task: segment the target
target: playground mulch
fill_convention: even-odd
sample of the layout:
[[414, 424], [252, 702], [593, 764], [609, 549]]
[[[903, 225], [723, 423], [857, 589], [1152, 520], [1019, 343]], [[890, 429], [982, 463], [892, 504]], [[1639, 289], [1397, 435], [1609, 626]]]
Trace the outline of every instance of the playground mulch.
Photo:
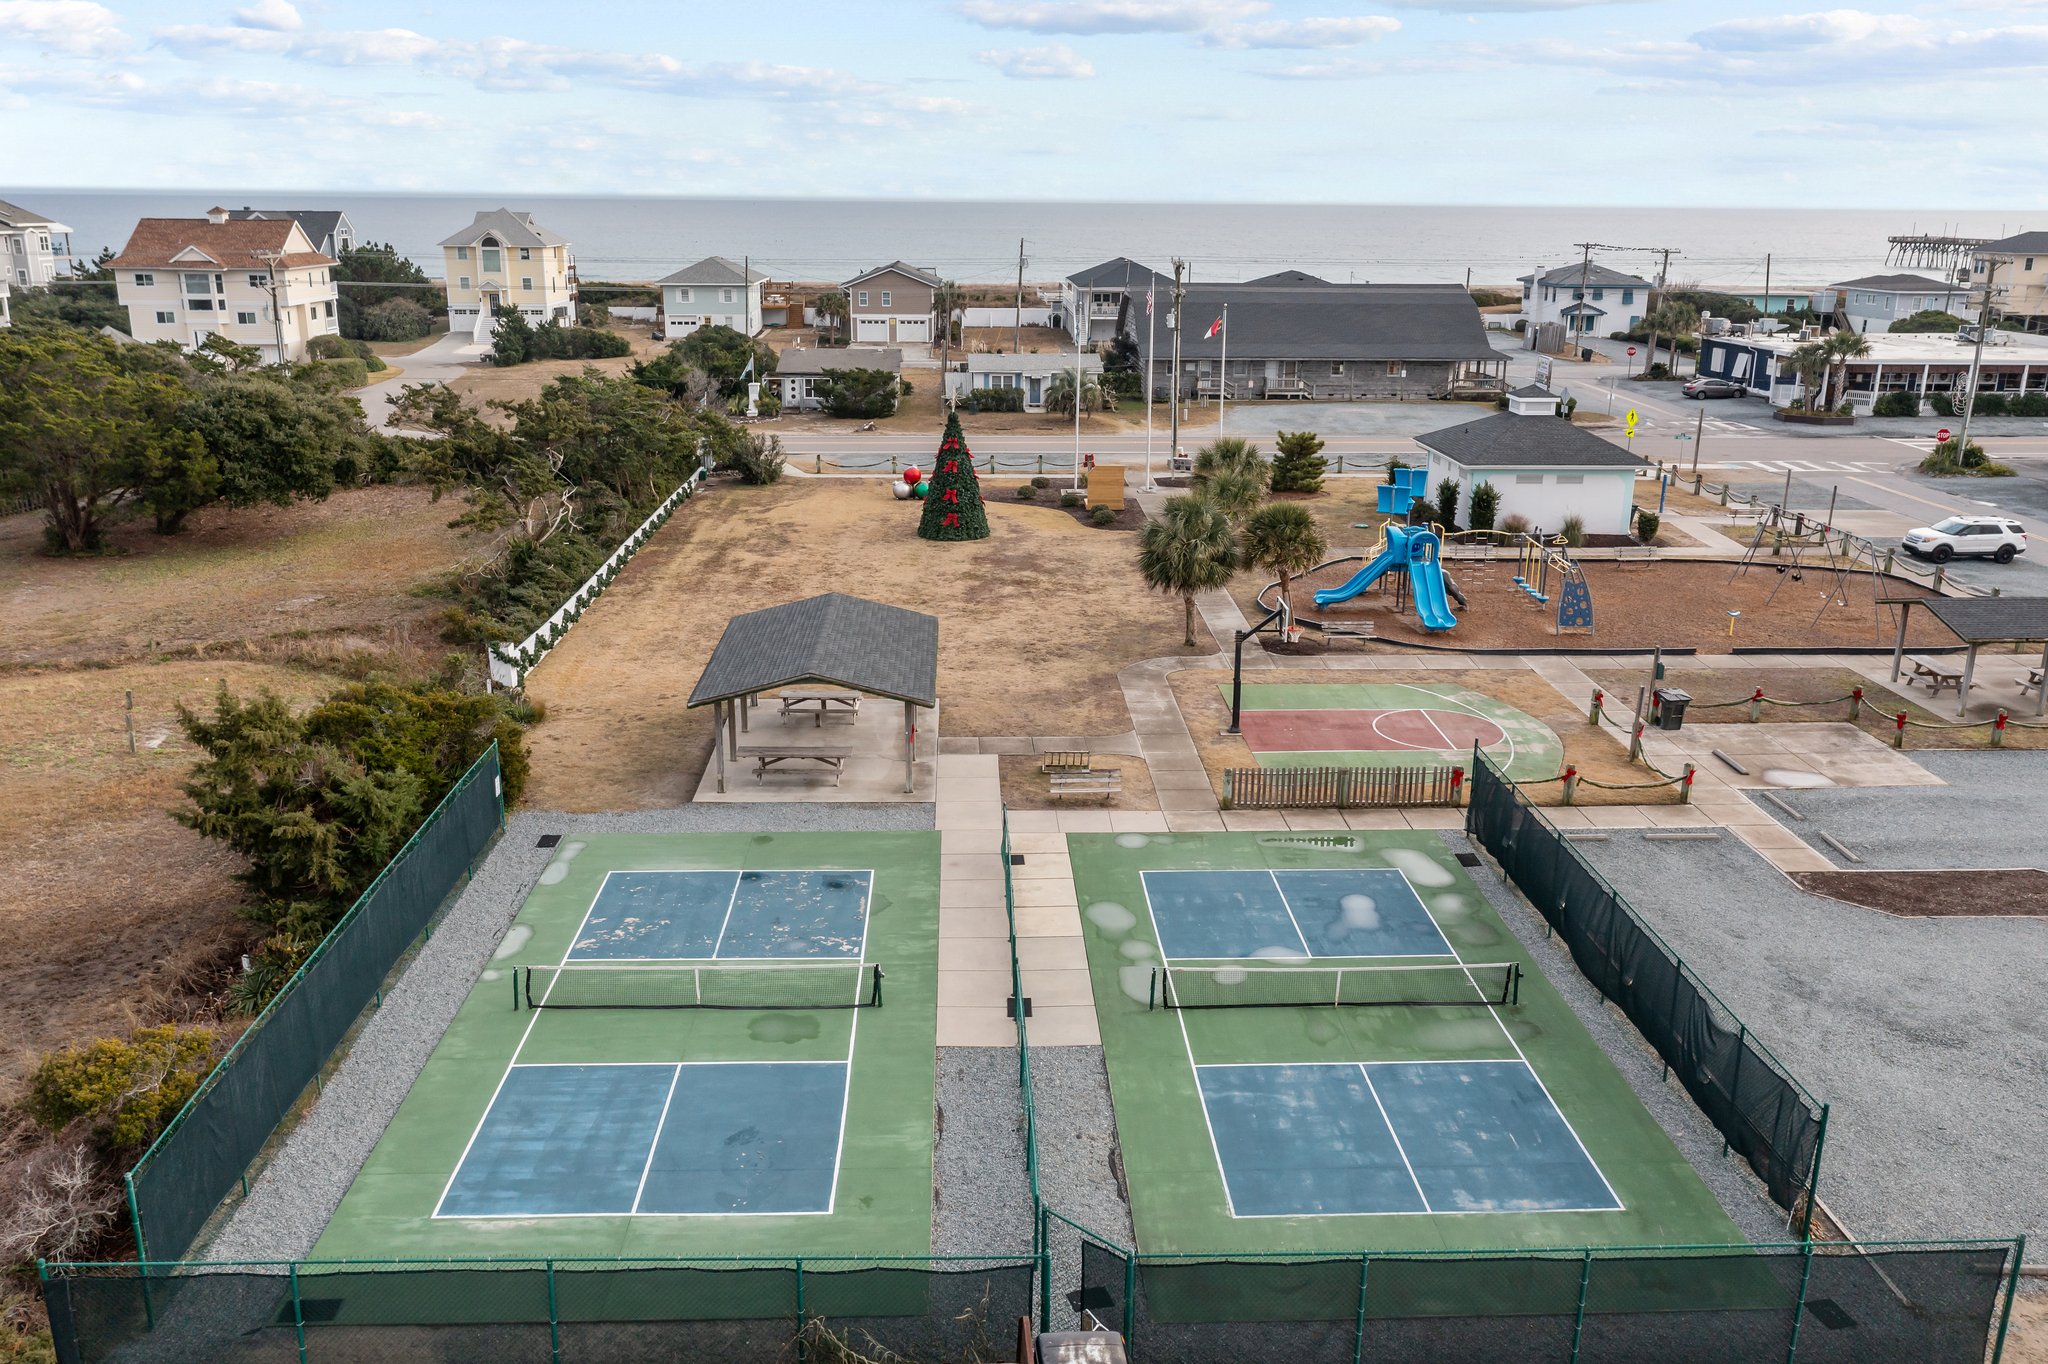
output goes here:
[[[1355, 671], [1261, 670], [1248, 680], [1303, 685], [1407, 684], [1463, 687], [1512, 706], [1548, 724], [1563, 743], [1564, 761], [1590, 780], [1626, 785], [1645, 781], [1645, 769], [1630, 763], [1618, 742], [1587, 725], [1585, 714], [1534, 673], [1517, 669]], [[1221, 798], [1223, 770], [1259, 765], [1243, 737], [1226, 733], [1230, 711], [1218, 686], [1229, 684], [1229, 672], [1211, 669], [1188, 669], [1171, 674], [1169, 680], [1216, 794]], [[1576, 804], [1676, 804], [1675, 790], [1610, 791], [1582, 785]], [[1536, 804], [1561, 804], [1561, 783], [1542, 783], [1523, 787], [1523, 794]]]
[[1005, 755], [999, 759], [1002, 799], [1011, 810], [1106, 809], [1119, 811], [1158, 810], [1158, 799], [1148, 765], [1142, 758], [1120, 754], [1094, 754], [1091, 762], [1094, 767], [1119, 769], [1122, 785], [1121, 793], [1106, 800], [1092, 795], [1052, 799], [1048, 778], [1040, 769], [1044, 754]]
[[[1546, 607], [1527, 597], [1512, 581], [1518, 570], [1516, 558], [1505, 554], [1489, 562], [1454, 560], [1448, 567], [1470, 605], [1457, 607], [1458, 627], [1438, 635], [1422, 629], [1411, 614], [1393, 613], [1392, 574], [1348, 604], [1319, 611], [1311, 605], [1313, 591], [1341, 586], [1356, 570], [1356, 564], [1335, 565], [1296, 581], [1295, 599], [1301, 610], [1332, 622], [1370, 626], [1380, 639], [1425, 643], [1447, 649], [1633, 649], [1691, 647], [1702, 653], [1724, 653], [1736, 648], [1872, 647], [1893, 642], [1895, 624], [1876, 610], [1871, 575], [1852, 575], [1848, 581], [1849, 604], [1820, 609], [1835, 575], [1809, 568], [1795, 581], [1762, 563], [1735, 577], [1732, 564], [1693, 561], [1639, 563], [1589, 562], [1582, 565], [1594, 608], [1595, 632], [1555, 634], [1556, 594]], [[1924, 613], [1915, 613], [1908, 634], [1909, 646], [1952, 646], [1956, 639]], [[1246, 612], [1254, 612], [1257, 594], [1271, 579], [1263, 575], [1243, 574], [1233, 583], [1232, 592]], [[1886, 596], [1926, 595], [1924, 588], [1898, 579], [1882, 579], [1879, 591]], [[1728, 611], [1741, 611], [1733, 639], [1728, 634]]]
[[1837, 871], [1793, 873], [1792, 880], [1808, 892], [1901, 917], [2048, 917], [2048, 872], [2036, 869], [1969, 870], [1916, 870]]
[[[1801, 704], [1764, 706], [1758, 723], [1848, 723], [1848, 703], [1841, 699], [1860, 685], [1866, 702], [1855, 724], [1873, 736], [1890, 743], [1896, 732], [1894, 717], [1903, 710], [1909, 720], [1904, 747], [1908, 750], [1987, 749], [1990, 732], [1985, 724], [1956, 725], [1951, 707], [1941, 712], [1929, 711], [1908, 691], [1887, 689], [1846, 668], [1775, 668], [1750, 670], [1667, 666], [1665, 684], [1686, 691], [1692, 698], [1687, 723], [1747, 723], [1748, 707], [1729, 703], [1743, 701], [1761, 686], [1768, 700]], [[1632, 702], [1637, 687], [1648, 684], [1648, 662], [1641, 668], [1588, 670], [1589, 677], [1624, 708]], [[2004, 746], [2013, 749], [2048, 749], [2048, 730], [2023, 728], [2016, 724], [2008, 728]]]

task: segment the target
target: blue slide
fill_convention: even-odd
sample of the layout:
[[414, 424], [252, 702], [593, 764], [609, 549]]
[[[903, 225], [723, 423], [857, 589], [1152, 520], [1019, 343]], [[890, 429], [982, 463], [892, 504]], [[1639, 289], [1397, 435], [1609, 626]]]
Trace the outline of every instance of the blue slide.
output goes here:
[[1314, 593], [1315, 606], [1324, 607], [1352, 600], [1389, 570], [1405, 565], [1409, 574], [1418, 617], [1425, 628], [1433, 631], [1450, 630], [1457, 622], [1449, 608], [1445, 580], [1440, 564], [1441, 540], [1427, 528], [1386, 526], [1387, 548], [1365, 565], [1343, 586]]

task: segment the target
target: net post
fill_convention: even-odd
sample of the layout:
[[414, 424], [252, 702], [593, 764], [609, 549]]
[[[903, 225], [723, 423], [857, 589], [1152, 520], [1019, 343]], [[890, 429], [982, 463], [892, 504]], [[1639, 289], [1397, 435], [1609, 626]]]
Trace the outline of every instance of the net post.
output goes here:
[[521, 968], [515, 965], [509, 973], [511, 979], [512, 995], [512, 1004], [515, 1012], [519, 1011], [521, 1000]]
[[1158, 1003], [1160, 968], [1155, 966], [1151, 970], [1148, 988], [1148, 1011], [1155, 1009]]
[[1135, 1323], [1135, 1303], [1138, 1275], [1138, 1251], [1133, 1247], [1127, 1252], [1125, 1260], [1125, 1290], [1122, 1329], [1127, 1355], [1136, 1357], [1134, 1337]]
[[554, 1260], [548, 1259], [544, 1263], [550, 1332], [551, 1360], [555, 1364], [560, 1364], [561, 1354], [557, 1290], [555, 1279]]
[[1806, 1204], [1801, 1229], [1801, 1241], [1810, 1241], [1813, 1216], [1817, 1205], [1817, 1190], [1818, 1176], [1827, 1133], [1831, 1106], [1824, 1103], [1821, 1108], [1814, 1155], [1809, 1169]]
[[1577, 1364], [1581, 1351], [1583, 1327], [1593, 1256], [1593, 1250], [1589, 1247], [1583, 1252], [1573, 1331], [1571, 1356], [1572, 1364]]
[[1367, 1310], [1367, 1293], [1370, 1259], [1369, 1255], [1361, 1255], [1359, 1281], [1355, 1315], [1353, 1364], [1363, 1364]]
[[873, 970], [872, 1007], [881, 1007], [883, 1000], [883, 983], [884, 973], [880, 965], [876, 964]]
[[306, 1364], [308, 1357], [303, 1311], [303, 1304], [299, 1289], [298, 1274], [299, 1267], [296, 1261], [289, 1266], [289, 1282], [296, 1339], [297, 1353], [300, 1364]]
[[1813, 1243], [1809, 1240], [1803, 1246], [1802, 1269], [1794, 1315], [1788, 1342], [1786, 1364], [1793, 1364], [1796, 1359], [1810, 1277], [1811, 1266], [1814, 1252]]
[[2014, 1298], [2018, 1291], [2027, 1237], [2022, 1233], [2016, 1238], [2012, 1254], [2011, 1268], [2008, 1272], [2003, 1302], [1989, 1364], [1999, 1364], [2008, 1333]]

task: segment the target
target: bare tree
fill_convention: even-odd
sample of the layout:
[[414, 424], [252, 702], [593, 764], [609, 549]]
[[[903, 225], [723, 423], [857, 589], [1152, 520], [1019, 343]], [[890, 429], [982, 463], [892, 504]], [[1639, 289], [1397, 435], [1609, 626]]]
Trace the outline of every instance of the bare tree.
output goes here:
[[0, 1190], [0, 1262], [18, 1262], [40, 1258], [64, 1260], [82, 1257], [111, 1226], [119, 1214], [121, 1200], [113, 1182], [90, 1153], [83, 1139], [69, 1136], [37, 1148], [13, 1166]]

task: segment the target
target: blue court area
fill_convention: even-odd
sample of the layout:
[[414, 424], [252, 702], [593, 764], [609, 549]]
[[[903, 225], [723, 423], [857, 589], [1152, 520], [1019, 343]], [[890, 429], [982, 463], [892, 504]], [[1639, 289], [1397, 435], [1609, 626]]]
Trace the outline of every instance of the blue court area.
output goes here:
[[865, 871], [792, 870], [786, 871], [614, 871], [605, 878], [578, 931], [567, 960], [724, 960], [862, 957], [873, 874]]
[[1145, 871], [1142, 879], [1162, 953], [1167, 960], [1326, 957], [1452, 957], [1453, 950], [1403, 874], [1393, 869], [1350, 868], [1342, 869]]
[[1195, 1070], [1233, 1217], [1439, 1213], [1615, 1211], [1623, 1206], [1525, 1061], [1490, 1061], [1200, 1065]]
[[825, 1213], [832, 1211], [849, 1066], [836, 1062], [512, 1065], [433, 1214], [438, 1218], [717, 1215]]

